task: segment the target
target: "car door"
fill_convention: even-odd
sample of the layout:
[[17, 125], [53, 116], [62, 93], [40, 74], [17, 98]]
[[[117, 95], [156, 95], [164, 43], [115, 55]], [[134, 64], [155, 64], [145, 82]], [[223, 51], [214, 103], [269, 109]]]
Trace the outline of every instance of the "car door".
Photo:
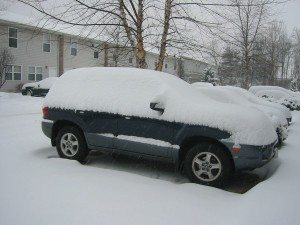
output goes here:
[[161, 157], [166, 158], [172, 158], [172, 149], [177, 147], [172, 145], [173, 139], [173, 123], [165, 121], [146, 118], [133, 117], [125, 116], [121, 116], [118, 120], [118, 132], [117, 136], [115, 140], [115, 147], [119, 149], [140, 154], [145, 155]]
[[117, 132], [117, 121], [118, 117], [114, 114], [107, 113], [103, 113], [89, 112], [80, 111], [77, 113], [81, 114], [81, 117], [84, 118], [86, 125], [87, 123], [86, 137], [89, 145], [93, 147], [97, 147], [112, 148], [114, 147], [114, 138]]

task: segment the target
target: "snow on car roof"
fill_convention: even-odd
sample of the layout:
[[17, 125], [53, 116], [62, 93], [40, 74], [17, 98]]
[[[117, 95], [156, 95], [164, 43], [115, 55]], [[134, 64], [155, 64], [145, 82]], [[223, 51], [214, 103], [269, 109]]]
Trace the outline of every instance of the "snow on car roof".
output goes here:
[[46, 89], [50, 89], [51, 87], [54, 83], [56, 81], [60, 78], [57, 77], [49, 77], [37, 82], [27, 83], [22, 86], [22, 89], [25, 89], [27, 87], [39, 88]]
[[[235, 105], [220, 103], [202, 94], [189, 84], [175, 76], [165, 73], [156, 71], [133, 68], [111, 68], [91, 67], [89, 68], [82, 68], [68, 71], [54, 84], [45, 98], [44, 105], [55, 108], [77, 110], [85, 110], [99, 112], [106, 112], [130, 116], [134, 116], [199, 125], [203, 125], [221, 129], [226, 131], [232, 134], [232, 141], [241, 144], [266, 145], [275, 141], [277, 137], [274, 129], [268, 118], [262, 113], [254, 109], [245, 108]], [[150, 102], [158, 102], [166, 109], [162, 115], [158, 112], [149, 108]]]
[[191, 84], [192, 86], [197, 87], [213, 87], [213, 84], [212, 84], [208, 82], [195, 82]]

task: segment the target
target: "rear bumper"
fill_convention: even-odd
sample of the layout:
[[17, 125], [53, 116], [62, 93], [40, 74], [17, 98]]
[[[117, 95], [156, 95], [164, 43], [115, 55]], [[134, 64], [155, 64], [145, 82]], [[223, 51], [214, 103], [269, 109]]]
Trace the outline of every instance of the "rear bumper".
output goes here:
[[[232, 151], [231, 151], [233, 158], [235, 166], [235, 170], [237, 171], [246, 170], [252, 170], [260, 167], [266, 164], [274, 158], [278, 158], [278, 149], [275, 147], [277, 143], [277, 139], [276, 141], [269, 145], [264, 146], [242, 145], [241, 144], [240, 152], [236, 153]], [[233, 143], [225, 143], [230, 150], [232, 149]]]
[[43, 118], [41, 125], [43, 133], [49, 138], [51, 139], [52, 137], [52, 133], [53, 121], [49, 120], [44, 120]]

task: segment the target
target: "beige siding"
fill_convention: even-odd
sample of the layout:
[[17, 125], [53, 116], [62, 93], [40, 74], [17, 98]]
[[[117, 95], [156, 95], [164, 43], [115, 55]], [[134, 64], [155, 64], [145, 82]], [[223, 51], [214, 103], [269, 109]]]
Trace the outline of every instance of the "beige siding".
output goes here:
[[[43, 44], [43, 33], [35, 33], [31, 30], [16, 25], [0, 24], [0, 48], [8, 48], [12, 54], [14, 58], [13, 65], [22, 65], [22, 81], [6, 81], [2, 88], [3, 90], [14, 91], [21, 83], [23, 84], [28, 82], [28, 66], [41, 66], [43, 70], [43, 78], [48, 77], [49, 71], [48, 72], [49, 67], [57, 67], [57, 39], [56, 35], [52, 34], [51, 37], [51, 53], [43, 52], [42, 46]], [[9, 47], [8, 42], [8, 27], [13, 27], [18, 29], [18, 41], [17, 48], [13, 48]]]

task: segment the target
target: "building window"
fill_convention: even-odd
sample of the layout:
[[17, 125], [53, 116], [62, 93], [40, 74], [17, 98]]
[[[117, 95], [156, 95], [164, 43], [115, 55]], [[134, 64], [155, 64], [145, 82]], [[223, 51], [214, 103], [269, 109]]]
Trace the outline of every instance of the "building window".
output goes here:
[[12, 65], [8, 65], [10, 66], [7, 66], [5, 76], [6, 80], [21, 80], [21, 66]]
[[78, 55], [77, 54], [77, 43], [72, 41], [71, 40], [70, 50], [70, 54], [74, 56]]
[[31, 66], [29, 67], [28, 80], [33, 81], [38, 81], [42, 80], [42, 67], [37, 67]]
[[131, 57], [129, 57], [129, 63], [132, 64], [133, 62], [133, 58]]
[[44, 34], [43, 35], [43, 52], [50, 52], [51, 50], [51, 35], [46, 33]]
[[99, 58], [99, 52], [98, 51], [94, 51], [94, 58], [97, 59]]
[[17, 48], [17, 37], [18, 39], [17, 34], [17, 29], [15, 28], [9, 28], [9, 47]]
[[166, 70], [168, 68], [168, 64], [166, 62], [165, 67]]

